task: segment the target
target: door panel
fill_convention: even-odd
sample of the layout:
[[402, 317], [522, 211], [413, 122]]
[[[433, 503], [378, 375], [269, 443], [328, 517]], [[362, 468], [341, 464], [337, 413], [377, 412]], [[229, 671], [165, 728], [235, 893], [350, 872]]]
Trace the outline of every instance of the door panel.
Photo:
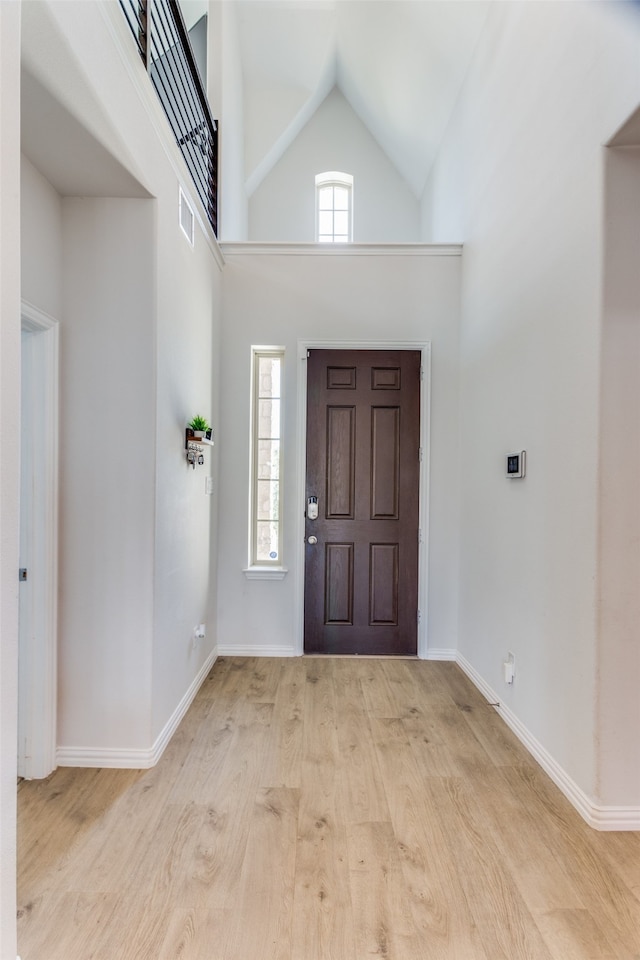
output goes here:
[[377, 625], [387, 624], [398, 625], [398, 564], [399, 544], [378, 544], [370, 544], [370, 625]]
[[353, 565], [354, 555], [353, 544], [327, 543], [325, 547], [325, 624], [353, 624]]
[[399, 519], [400, 430], [400, 407], [373, 407], [371, 411], [372, 436], [371, 441], [371, 519]]
[[417, 650], [420, 351], [363, 351], [311, 350], [308, 357], [307, 436], [307, 498], [318, 497], [318, 519], [305, 519], [305, 652], [324, 653], [416, 654]]
[[327, 406], [327, 420], [326, 435], [327, 457], [326, 496], [326, 514], [328, 519], [354, 519], [355, 487], [355, 433], [356, 411], [355, 407], [347, 407]]

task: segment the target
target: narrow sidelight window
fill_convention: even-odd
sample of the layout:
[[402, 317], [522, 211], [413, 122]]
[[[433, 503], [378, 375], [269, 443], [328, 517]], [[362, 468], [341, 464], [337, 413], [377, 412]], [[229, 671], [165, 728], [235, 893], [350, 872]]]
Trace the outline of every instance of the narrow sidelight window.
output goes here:
[[281, 481], [282, 447], [282, 379], [284, 351], [276, 348], [253, 347], [252, 458], [252, 505], [251, 566], [282, 566]]
[[330, 171], [316, 176], [316, 238], [318, 242], [351, 242], [353, 233], [353, 176], [335, 171]]

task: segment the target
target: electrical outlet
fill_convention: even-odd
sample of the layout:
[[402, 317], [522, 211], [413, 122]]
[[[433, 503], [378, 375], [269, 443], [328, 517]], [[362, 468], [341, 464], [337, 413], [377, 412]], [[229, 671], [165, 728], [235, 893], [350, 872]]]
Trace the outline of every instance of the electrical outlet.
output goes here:
[[515, 675], [515, 657], [512, 652], [508, 652], [506, 659], [503, 663], [503, 669], [504, 681], [509, 685], [513, 683]]
[[205, 479], [205, 495], [213, 495], [213, 477], [207, 476]]

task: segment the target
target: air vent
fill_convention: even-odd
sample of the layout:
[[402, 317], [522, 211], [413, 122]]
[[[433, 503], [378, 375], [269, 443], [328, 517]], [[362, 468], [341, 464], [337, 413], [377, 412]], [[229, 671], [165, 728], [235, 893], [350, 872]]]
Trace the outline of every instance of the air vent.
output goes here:
[[195, 219], [193, 210], [182, 188], [180, 188], [179, 195], [179, 219], [180, 227], [192, 247], [194, 244], [194, 223]]

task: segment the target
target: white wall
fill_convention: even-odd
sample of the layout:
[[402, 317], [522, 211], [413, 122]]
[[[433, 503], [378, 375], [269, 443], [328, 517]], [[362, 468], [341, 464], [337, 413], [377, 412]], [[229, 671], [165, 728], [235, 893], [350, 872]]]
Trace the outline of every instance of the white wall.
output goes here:
[[61, 315], [62, 293], [62, 207], [60, 195], [23, 154], [21, 160], [21, 297], [58, 321]]
[[[176, 207], [169, 203], [158, 210], [157, 377], [154, 401], [157, 419], [154, 587], [153, 710], [152, 729], [154, 740], [215, 646], [216, 576], [216, 524], [218, 505], [218, 447], [205, 450], [205, 466], [190, 468], [185, 460], [184, 426], [198, 413], [207, 417], [216, 432], [219, 424], [220, 299], [221, 273], [201, 232], [197, 230], [194, 249], [189, 246], [178, 227]], [[204, 621], [208, 637], [196, 649], [193, 644], [193, 628]], [[205, 476], [214, 477], [214, 496], [205, 494]]]
[[19, 136], [20, 126], [19, 100], [20, 82], [19, 52], [20, 46], [20, 5], [15, 2], [0, 3], [0, 206], [0, 433], [2, 440], [0, 448], [0, 960], [16, 960], [16, 787], [18, 607], [19, 506], [20, 332], [20, 221], [19, 196], [20, 174]]
[[[226, 266], [223, 276], [223, 308], [220, 449], [220, 499], [218, 601], [218, 642], [223, 651], [295, 653], [299, 640], [295, 618], [296, 594], [302, 587], [296, 519], [304, 505], [297, 503], [297, 379], [302, 374], [297, 356], [297, 339], [376, 341], [432, 341], [431, 442], [431, 519], [428, 612], [430, 647], [455, 649], [457, 639], [458, 421], [458, 327], [460, 256], [398, 255], [388, 251], [385, 255], [325, 253], [287, 254], [275, 246], [270, 253], [233, 252], [233, 245], [225, 245]], [[290, 570], [283, 581], [246, 581], [243, 571], [248, 561], [250, 350], [252, 343], [285, 347], [284, 565]]]
[[[638, 23], [629, 4], [494, 4], [423, 199], [423, 236], [438, 241], [461, 237], [464, 241], [461, 343], [461, 447], [463, 454], [461, 528], [460, 651], [589, 799], [613, 803], [613, 797], [598, 781], [598, 736], [596, 701], [599, 695], [597, 606], [600, 329], [601, 306], [603, 145], [640, 98]], [[527, 479], [507, 482], [502, 473], [505, 453], [527, 448]], [[501, 679], [501, 663], [508, 650], [515, 653], [517, 676], [511, 689]], [[624, 789], [618, 781], [617, 803], [640, 803], [640, 791]], [[637, 739], [637, 727], [617, 733]]]
[[419, 240], [419, 203], [405, 182], [338, 89], [334, 88], [275, 166], [252, 195], [249, 202], [249, 239], [255, 240], [311, 242], [315, 240], [315, 175], [332, 169], [354, 175], [354, 240], [358, 242], [409, 242]]
[[65, 198], [63, 205], [64, 231], [63, 256], [64, 307], [61, 331], [60, 396], [60, 496], [59, 701], [58, 740], [60, 748], [146, 748], [150, 740], [150, 724], [154, 522], [155, 424], [155, 201], [119, 199]]

